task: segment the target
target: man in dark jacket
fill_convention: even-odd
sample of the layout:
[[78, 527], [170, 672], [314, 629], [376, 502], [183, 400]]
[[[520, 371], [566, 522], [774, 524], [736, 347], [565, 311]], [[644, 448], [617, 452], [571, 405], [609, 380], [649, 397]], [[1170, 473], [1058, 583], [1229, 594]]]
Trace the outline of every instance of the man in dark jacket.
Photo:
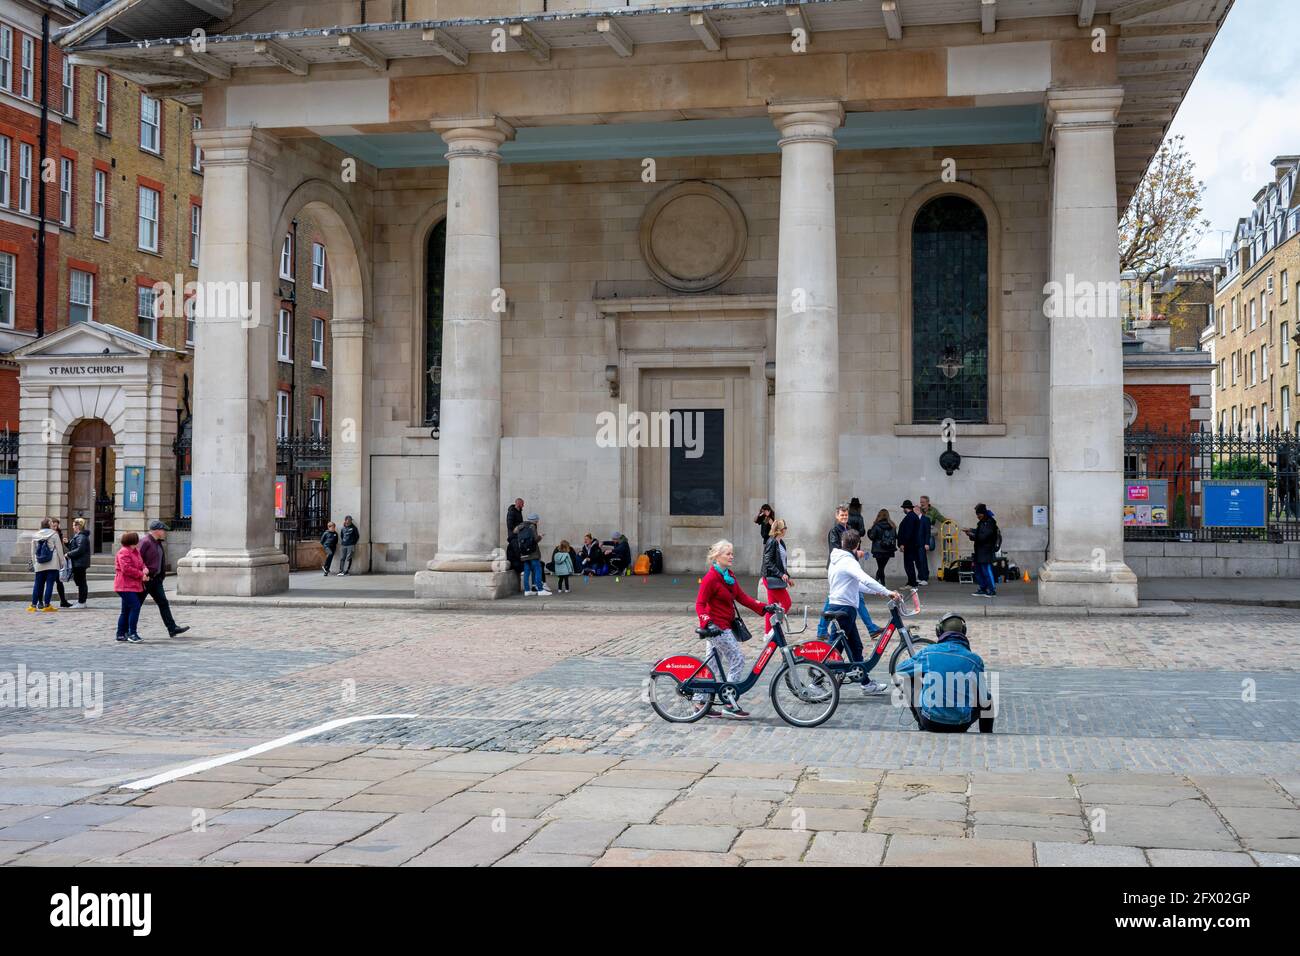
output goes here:
[[973, 561], [975, 579], [979, 589], [972, 596], [996, 597], [996, 586], [992, 568], [1000, 543], [1000, 535], [993, 513], [989, 511], [982, 502], [975, 506], [977, 525], [972, 529], [962, 529], [974, 545]]
[[148, 533], [140, 539], [139, 552], [150, 575], [144, 583], [144, 593], [153, 598], [158, 608], [163, 622], [170, 636], [175, 637], [189, 630], [189, 626], [178, 625], [174, 620], [164, 586], [166, 567], [165, 539], [168, 530], [165, 524], [157, 519], [148, 525]]
[[350, 576], [350, 571], [353, 561], [355, 550], [359, 542], [359, 529], [353, 521], [352, 516], [346, 515], [340, 532], [341, 553], [339, 565], [339, 576]]
[[896, 672], [901, 680], [912, 682], [907, 699], [920, 730], [941, 733], [963, 733], [978, 721], [980, 733], [992, 733], [996, 707], [980, 656], [971, 650], [965, 619], [956, 613], [945, 613], [936, 626], [937, 643], [923, 647], [916, 656], [900, 661]]
[[898, 547], [902, 550], [904, 567], [908, 586], [917, 587], [920, 582], [928, 583], [928, 568], [925, 561], [924, 550], [928, 542], [928, 532], [927, 525], [915, 511], [913, 502], [908, 498], [901, 505], [904, 515], [899, 524], [897, 533]]
[[524, 521], [523, 511], [524, 501], [522, 498], [517, 498], [507, 509], [506, 516], [507, 542], [512, 544], [515, 539], [516, 535], [516, 530]]
[[339, 544], [339, 535], [334, 522], [328, 522], [326, 530], [321, 535], [320, 542], [326, 553], [326, 558], [321, 568], [325, 576], [329, 576], [334, 557]]
[[[827, 535], [828, 555], [841, 547], [842, 537], [846, 531], [852, 530], [850, 523], [850, 505], [846, 503], [837, 504], [835, 522]], [[869, 635], [873, 636], [879, 633], [880, 628], [875, 625], [866, 607], [865, 596], [861, 596], [859, 602], [859, 615]], [[817, 634], [819, 638], [824, 638], [828, 635], [830, 622], [825, 618], [825, 612], [830, 610], [831, 605], [828, 597], [823, 609], [823, 615], [819, 621]], [[862, 550], [854, 550], [854, 554], [859, 560], [863, 555]]]

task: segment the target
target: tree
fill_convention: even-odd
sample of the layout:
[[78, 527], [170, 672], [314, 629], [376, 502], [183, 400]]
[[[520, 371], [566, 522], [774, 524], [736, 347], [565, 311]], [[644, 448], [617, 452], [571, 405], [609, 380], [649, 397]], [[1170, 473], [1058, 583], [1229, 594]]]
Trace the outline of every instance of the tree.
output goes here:
[[1195, 177], [1195, 163], [1185, 147], [1183, 137], [1176, 136], [1162, 144], [1130, 202], [1120, 223], [1119, 246], [1121, 273], [1133, 272], [1141, 284], [1173, 265], [1191, 258], [1209, 223], [1202, 215], [1205, 183]]

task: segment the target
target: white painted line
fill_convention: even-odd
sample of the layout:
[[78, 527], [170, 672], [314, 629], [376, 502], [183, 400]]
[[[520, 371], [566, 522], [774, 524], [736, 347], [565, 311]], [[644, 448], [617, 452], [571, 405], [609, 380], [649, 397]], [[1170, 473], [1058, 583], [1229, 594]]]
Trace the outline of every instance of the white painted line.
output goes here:
[[353, 717], [334, 720], [263, 743], [241, 751], [187, 765], [141, 780], [123, 785], [122, 789], [146, 790], [177, 779], [264, 753], [318, 734], [358, 722], [380, 720], [414, 719], [421, 715], [415, 714], [385, 714]]

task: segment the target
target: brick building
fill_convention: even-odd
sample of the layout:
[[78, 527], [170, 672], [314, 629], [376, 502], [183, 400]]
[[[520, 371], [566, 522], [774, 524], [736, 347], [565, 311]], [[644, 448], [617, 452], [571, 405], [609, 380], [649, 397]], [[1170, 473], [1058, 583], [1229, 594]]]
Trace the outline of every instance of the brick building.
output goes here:
[[1300, 385], [1300, 364], [1293, 356], [1300, 343], [1300, 191], [1296, 188], [1300, 170], [1300, 155], [1274, 158], [1275, 179], [1255, 193], [1253, 213], [1239, 221], [1215, 298], [1215, 321], [1205, 338], [1213, 350], [1217, 368], [1214, 396], [1214, 421], [1219, 429], [1295, 430], [1297, 423], [1296, 395]]

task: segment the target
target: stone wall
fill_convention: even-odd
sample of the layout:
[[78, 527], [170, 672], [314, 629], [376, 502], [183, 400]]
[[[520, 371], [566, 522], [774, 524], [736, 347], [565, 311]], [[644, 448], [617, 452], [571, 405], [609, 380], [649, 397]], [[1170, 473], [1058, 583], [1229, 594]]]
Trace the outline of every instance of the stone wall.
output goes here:
[[1300, 542], [1279, 543], [1247, 542], [1194, 543], [1188, 542], [1130, 542], [1125, 545], [1125, 558], [1130, 567], [1139, 577], [1164, 578], [1247, 578], [1300, 577]]

